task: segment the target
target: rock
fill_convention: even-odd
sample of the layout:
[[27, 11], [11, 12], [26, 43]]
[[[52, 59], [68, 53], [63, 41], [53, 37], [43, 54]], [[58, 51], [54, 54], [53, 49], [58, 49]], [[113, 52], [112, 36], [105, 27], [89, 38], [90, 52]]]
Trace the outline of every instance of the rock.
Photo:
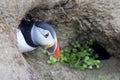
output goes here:
[[66, 4], [58, 6], [55, 6], [54, 8], [46, 10], [42, 10], [38, 8], [32, 10], [28, 13], [27, 18], [31, 17], [32, 20], [38, 20], [45, 21], [49, 23], [53, 24], [53, 26], [56, 30], [57, 31], [58, 39], [60, 43], [61, 47], [68, 46], [69, 43], [74, 40], [78, 40], [81, 42], [83, 42], [91, 39], [95, 42], [96, 42], [102, 46], [112, 55], [120, 58], [120, 45], [119, 47], [120, 41], [120, 20], [120, 4], [119, 0], [109, 1], [111, 0], [98, 0], [100, 1], [93, 0], [87, 1], [89, 0], [69, 0]]
[[120, 16], [117, 14], [120, 14], [120, 2], [117, 0], [112, 1], [106, 0], [102, 1], [104, 0], [95, 1], [97, 0], [87, 1], [81, 1], [77, 0], [79, 1], [78, 4], [80, 3], [84, 3], [78, 6], [81, 7], [81, 11], [80, 16], [79, 18], [81, 23], [78, 23], [82, 25], [83, 29], [82, 29], [80, 25], [79, 28], [79, 33], [78, 31], [80, 37], [88, 36], [84, 38], [88, 39], [92, 39], [97, 42], [105, 48], [110, 54], [120, 58], [120, 51], [119, 47], [120, 49], [119, 43], [120, 45], [120, 34], [119, 36], [120, 30], [120, 26], [119, 28], [120, 22], [119, 23], [120, 19]]
[[[58, 3], [63, 1], [65, 0], [49, 0], [45, 1], [41, 0], [10, 0], [1, 0], [0, 3], [0, 80], [40, 80], [38, 79], [43, 80], [40, 76], [38, 76], [35, 70], [30, 67], [30, 66], [26, 61], [22, 55], [17, 49], [16, 36], [16, 30], [20, 22], [24, 16], [26, 12], [38, 6], [42, 8], [46, 8], [50, 8], [54, 6]], [[44, 7], [43, 6], [44, 4]]]
[[47, 64], [47, 60], [48, 56], [39, 52], [42, 50], [38, 48], [37, 50], [36, 48], [36, 50], [29, 53], [26, 53], [25, 56], [26, 59], [30, 65], [34, 67], [34, 68], [39, 74], [43, 79], [44, 80], [100, 80], [98, 79], [103, 80], [119, 80], [120, 78], [120, 71], [119, 67], [120, 67], [119, 59], [118, 59], [111, 57], [110, 59], [106, 60], [102, 60], [100, 65], [100, 69], [95, 69], [97, 68], [90, 70], [85, 70], [83, 71], [70, 68], [69, 66], [58, 63], [57, 63], [53, 65]]

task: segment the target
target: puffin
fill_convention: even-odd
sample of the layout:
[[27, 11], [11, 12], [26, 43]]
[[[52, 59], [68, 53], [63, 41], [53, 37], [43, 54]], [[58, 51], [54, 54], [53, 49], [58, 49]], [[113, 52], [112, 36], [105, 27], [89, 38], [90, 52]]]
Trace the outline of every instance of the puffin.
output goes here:
[[50, 55], [57, 59], [59, 59], [60, 55], [60, 51], [59, 44], [57, 38], [56, 33], [53, 27], [49, 24], [45, 22], [37, 21], [30, 21], [22, 20], [18, 27], [16, 34], [17, 32], [17, 38], [18, 48], [21, 53], [22, 51], [22, 53], [31, 51], [35, 49], [39, 46], [40, 46], [46, 50]]

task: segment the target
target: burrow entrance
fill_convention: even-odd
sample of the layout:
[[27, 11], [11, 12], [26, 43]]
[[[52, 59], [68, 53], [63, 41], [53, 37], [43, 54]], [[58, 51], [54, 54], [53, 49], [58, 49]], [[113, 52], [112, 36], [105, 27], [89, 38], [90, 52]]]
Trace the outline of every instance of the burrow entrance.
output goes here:
[[98, 43], [97, 42], [93, 42], [93, 45], [91, 45], [91, 49], [92, 47], [94, 51], [94, 53], [97, 53], [99, 57], [98, 58], [99, 60], [103, 60], [110, 59], [111, 55], [109, 54], [105, 48]]
[[[119, 62], [114, 58], [115, 59], [110, 59], [111, 56], [102, 45], [96, 42], [93, 42], [93, 45], [91, 46], [94, 50], [94, 53], [98, 53], [99, 57], [98, 59], [103, 61], [102, 65], [101, 63], [101, 68], [98, 72], [98, 70], [93, 70], [91, 73], [91, 71], [79, 73], [78, 71], [69, 69], [70, 68], [66, 68], [66, 67], [59, 64], [53, 65], [49, 65], [46, 63], [47, 57], [46, 55], [42, 54], [41, 53], [41, 49], [39, 49], [39, 48], [31, 52], [27, 53], [25, 53], [25, 57], [28, 63], [36, 69], [40, 75], [41, 77], [41, 74], [43, 78], [47, 80], [57, 80], [65, 78], [64, 80], [67, 79], [74, 80], [81, 79], [77, 76], [83, 75], [81, 74], [85, 74], [88, 75], [88, 73], [91, 74], [98, 76], [102, 74], [106, 74], [110, 72], [110, 73], [113, 72], [111, 73], [116, 73], [118, 69], [118, 66], [115, 65]], [[73, 28], [72, 26], [71, 28], [71, 22], [70, 24], [62, 22], [58, 22], [62, 20], [62, 18], [58, 15], [58, 18], [54, 18], [54, 16], [49, 13], [49, 12], [56, 14], [54, 15], [56, 16], [57, 13], [54, 13], [55, 12], [54, 10], [51, 12], [51, 10], [45, 10], [41, 11], [40, 9], [35, 9], [27, 13], [26, 18], [25, 16], [24, 20], [33, 21], [44, 21], [49, 23], [52, 24], [56, 31], [58, 36], [57, 36], [59, 40], [60, 44], [61, 45], [65, 46], [66, 45], [71, 41], [72, 41], [72, 38], [76, 38], [76, 33]], [[69, 76], [65, 75], [69, 73]], [[82, 76], [86, 77], [84, 75]], [[49, 14], [47, 15], [48, 12]]]
[[[21, 21], [20, 25], [24, 24], [23, 23], [27, 25], [31, 25], [32, 24], [36, 21], [47, 22], [50, 24], [52, 24], [56, 31], [58, 35], [59, 36], [57, 36], [61, 44], [62, 43], [61, 45], [63, 45], [62, 47], [63, 48], [65, 40], [66, 41], [65, 45], [67, 45], [71, 40], [72, 42], [72, 38], [76, 38], [76, 36], [75, 37], [76, 33], [73, 28], [72, 29], [71, 25], [70, 23], [70, 27], [66, 25], [66, 22], [65, 25], [63, 24], [62, 24], [63, 26], [61, 26], [61, 22], [58, 21], [60, 20], [56, 20], [56, 18], [54, 20], [54, 16], [52, 14], [51, 16], [46, 14], [49, 12], [50, 12], [52, 13], [53, 11], [56, 17], [56, 15], [58, 13], [55, 13], [56, 10], [50, 11], [52, 10], [46, 9], [48, 10], [44, 9], [46, 10], [41, 10], [37, 8], [33, 8], [35, 9], [29, 11], [26, 15]], [[97, 53], [99, 57], [98, 58], [99, 60], [103, 60], [110, 59], [111, 55], [109, 54], [105, 48], [95, 41], [94, 41], [92, 46], [90, 47], [94, 49], [94, 53], [96, 54]], [[47, 16], [48, 17], [53, 17], [53, 19], [48, 20]], [[58, 18], [59, 19], [61, 20], [61, 18], [59, 15]], [[74, 31], [70, 31], [69, 33], [69, 29], [72, 30]], [[75, 34], [72, 36], [72, 33]], [[73, 37], [68, 38], [70, 37], [69, 36], [71, 36]], [[65, 14], [60, 13], [63, 15]], [[66, 29], [61, 29], [64, 28]], [[62, 38], [60, 37], [63, 36]], [[58, 22], [58, 26], [57, 24]], [[25, 23], [26, 22], [28, 23]], [[65, 31], [62, 31], [63, 30]], [[67, 36], [64, 36], [65, 35]]]

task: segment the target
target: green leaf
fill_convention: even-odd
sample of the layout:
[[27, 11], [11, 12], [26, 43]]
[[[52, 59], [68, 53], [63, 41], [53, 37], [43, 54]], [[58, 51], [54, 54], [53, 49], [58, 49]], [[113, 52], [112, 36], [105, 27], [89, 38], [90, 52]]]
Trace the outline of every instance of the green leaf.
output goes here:
[[48, 61], [46, 62], [49, 64], [54, 64], [59, 60], [56, 59], [52, 56], [50, 56]]
[[88, 67], [86, 64], [83, 64], [83, 67], [84, 69]]
[[87, 67], [90, 69], [93, 69], [93, 67], [91, 66]]
[[64, 50], [61, 50], [60, 53], [63, 54], [64, 52]]
[[49, 64], [51, 64], [51, 61], [49, 60], [46, 62]]
[[90, 59], [90, 57], [89, 56], [85, 56], [85, 59], [86, 61]]
[[99, 69], [101, 67], [98, 65], [96, 65], [96, 68]]
[[74, 48], [73, 47], [72, 52], [76, 53], [77, 51], [78, 50]]

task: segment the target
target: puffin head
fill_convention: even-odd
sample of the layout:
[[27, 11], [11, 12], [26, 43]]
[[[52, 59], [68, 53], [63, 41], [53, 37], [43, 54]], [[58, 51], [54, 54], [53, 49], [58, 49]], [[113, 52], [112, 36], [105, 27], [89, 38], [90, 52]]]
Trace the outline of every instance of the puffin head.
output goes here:
[[60, 52], [59, 45], [57, 39], [55, 30], [52, 28], [52, 26], [44, 22], [36, 22], [35, 24], [34, 22], [32, 29], [31, 30], [31, 34], [32, 40], [34, 44], [42, 47], [46, 49], [50, 55], [51, 54], [54, 58], [58, 59], [60, 56]]

